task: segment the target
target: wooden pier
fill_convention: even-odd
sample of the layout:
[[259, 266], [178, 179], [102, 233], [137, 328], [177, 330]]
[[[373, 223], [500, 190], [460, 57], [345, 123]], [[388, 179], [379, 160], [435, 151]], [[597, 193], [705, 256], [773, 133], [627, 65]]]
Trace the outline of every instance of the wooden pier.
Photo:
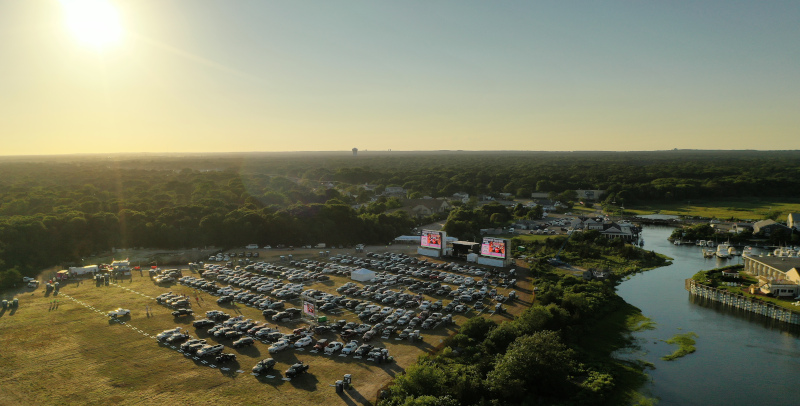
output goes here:
[[800, 313], [777, 305], [754, 298], [748, 297], [741, 294], [704, 285], [690, 278], [685, 280], [685, 289], [693, 295], [714, 301], [721, 304], [762, 316], [785, 323], [795, 325], [800, 325]]

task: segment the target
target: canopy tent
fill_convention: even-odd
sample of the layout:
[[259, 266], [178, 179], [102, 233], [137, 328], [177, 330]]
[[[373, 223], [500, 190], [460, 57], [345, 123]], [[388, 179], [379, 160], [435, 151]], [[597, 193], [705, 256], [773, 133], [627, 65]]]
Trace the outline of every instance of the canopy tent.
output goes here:
[[370, 270], [362, 268], [351, 272], [351, 279], [358, 281], [368, 281], [376, 277], [376, 273]]

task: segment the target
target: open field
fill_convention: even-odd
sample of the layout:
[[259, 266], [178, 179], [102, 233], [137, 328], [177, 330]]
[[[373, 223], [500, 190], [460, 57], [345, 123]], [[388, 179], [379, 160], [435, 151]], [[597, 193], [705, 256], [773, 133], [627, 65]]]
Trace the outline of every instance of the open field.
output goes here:
[[[240, 314], [258, 321], [265, 321], [259, 310], [239, 304], [217, 306], [215, 296], [198, 291], [200, 302], [191, 301], [197, 316], [174, 320], [169, 308], [159, 305], [151, 298], [168, 291], [193, 295], [193, 289], [181, 285], [157, 286], [146, 274], [134, 271], [132, 276], [107, 285], [98, 285], [93, 280], [69, 281], [57, 295], [46, 295], [43, 288], [17, 291], [20, 307], [0, 314], [0, 334], [5, 342], [0, 367], [5, 372], [0, 379], [0, 404], [67, 404], [96, 405], [119, 404], [265, 404], [291, 405], [342, 404], [368, 404], [374, 402], [380, 388], [414, 362], [423, 351], [432, 351], [473, 312], [455, 316], [456, 325], [423, 331], [424, 340], [419, 342], [373, 339], [370, 344], [388, 348], [396, 363], [378, 364], [371, 361], [291, 350], [268, 355], [267, 345], [261, 343], [242, 349], [229, 348], [230, 340], [211, 338], [191, 325], [192, 320], [201, 318], [206, 310], [220, 309], [232, 315]], [[227, 371], [203, 363], [187, 357], [150, 337], [174, 326], [186, 327], [193, 336], [225, 344], [226, 351], [237, 354], [237, 361], [227, 365]], [[532, 303], [532, 290], [526, 270], [519, 270], [517, 291], [521, 299], [506, 305], [511, 315], [518, 314]], [[257, 361], [270, 356], [278, 361], [272, 378], [250, 376], [250, 370]], [[282, 380], [285, 369], [298, 360], [310, 365], [309, 373], [288, 381]], [[308, 287], [332, 293], [348, 279], [333, 275], [330, 281], [313, 283]], [[338, 396], [330, 385], [347, 373], [353, 374], [353, 389]], [[104, 313], [118, 307], [129, 308], [133, 314], [123, 319], [125, 325], [111, 320]], [[283, 333], [304, 325], [301, 320], [277, 324]], [[262, 251], [260, 260], [270, 262], [287, 253]], [[345, 309], [341, 315], [333, 315], [328, 318], [358, 321], [354, 312]], [[296, 259], [315, 254], [308, 252], [292, 251]], [[499, 321], [507, 319], [510, 315], [485, 315]], [[326, 334], [315, 338], [339, 339], [338, 335]], [[415, 247], [392, 246], [392, 249], [410, 251]], [[45, 281], [52, 271], [46, 271], [39, 278]], [[299, 308], [299, 298], [290, 303]], [[147, 315], [146, 306], [151, 306], [151, 315]], [[185, 269], [182, 274], [191, 275], [191, 271]]]
[[773, 214], [777, 215], [778, 220], [785, 220], [788, 214], [800, 212], [800, 199], [763, 200], [756, 198], [740, 198], [742, 199], [699, 200], [695, 201], [667, 202], [642, 206], [626, 207], [625, 212], [640, 215], [652, 214], [656, 213], [660, 214], [711, 218], [726, 219], [733, 218], [743, 220], [758, 220], [767, 218]]

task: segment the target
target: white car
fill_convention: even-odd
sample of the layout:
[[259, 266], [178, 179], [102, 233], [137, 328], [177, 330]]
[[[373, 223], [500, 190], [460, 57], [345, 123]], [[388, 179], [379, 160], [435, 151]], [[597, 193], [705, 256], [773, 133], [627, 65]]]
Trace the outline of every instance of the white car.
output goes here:
[[212, 355], [220, 353], [224, 350], [224, 346], [221, 344], [217, 345], [207, 345], [201, 348], [196, 354], [198, 357], [202, 357], [208, 355]]
[[23, 277], [23, 282], [25, 283], [34, 281], [37, 279], [30, 277]]
[[307, 336], [302, 338], [301, 338], [295, 342], [294, 347], [299, 348], [305, 347], [311, 344], [313, 340], [312, 339], [312, 338]]
[[181, 327], [176, 327], [178, 328], [163, 331], [163, 332], [159, 333], [156, 337], [158, 340], [162, 340], [167, 338], [173, 335], [174, 334], [179, 334], [181, 331]]
[[289, 342], [285, 340], [282, 340], [275, 343], [267, 349], [269, 353], [274, 353], [287, 349], [289, 346]]
[[358, 347], [359, 345], [357, 341], [351, 341], [346, 345], [342, 348], [341, 352], [344, 354], [348, 354], [348, 355], [355, 351]]
[[128, 309], [119, 308], [108, 312], [107, 316], [115, 318], [126, 316], [130, 315], [130, 310]]
[[331, 355], [337, 351], [338, 351], [343, 348], [343, 344], [340, 342], [335, 341], [330, 343], [326, 346], [324, 350], [324, 354], [329, 355]]

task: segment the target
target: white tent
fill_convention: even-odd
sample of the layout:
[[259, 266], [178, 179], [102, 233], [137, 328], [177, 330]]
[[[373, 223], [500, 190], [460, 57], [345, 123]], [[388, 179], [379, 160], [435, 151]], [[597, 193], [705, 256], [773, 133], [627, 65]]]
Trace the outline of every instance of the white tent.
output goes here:
[[358, 281], [368, 281], [376, 277], [376, 273], [364, 268], [362, 268], [355, 271], [351, 272], [351, 279]]

